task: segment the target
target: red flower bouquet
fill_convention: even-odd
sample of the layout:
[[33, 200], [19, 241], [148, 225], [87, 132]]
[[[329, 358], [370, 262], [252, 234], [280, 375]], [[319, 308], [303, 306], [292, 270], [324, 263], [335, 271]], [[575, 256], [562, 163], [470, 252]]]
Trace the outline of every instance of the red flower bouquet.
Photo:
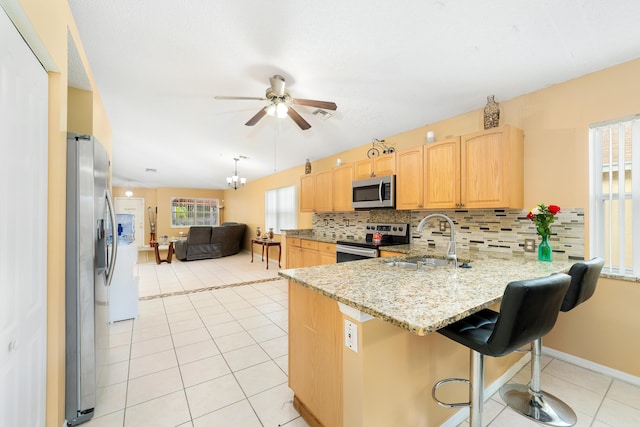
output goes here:
[[561, 209], [558, 205], [549, 205], [539, 204], [530, 210], [528, 214], [527, 213], [527, 218], [535, 222], [536, 228], [538, 233], [542, 236], [548, 236], [551, 234], [550, 225], [554, 222], [555, 216]]

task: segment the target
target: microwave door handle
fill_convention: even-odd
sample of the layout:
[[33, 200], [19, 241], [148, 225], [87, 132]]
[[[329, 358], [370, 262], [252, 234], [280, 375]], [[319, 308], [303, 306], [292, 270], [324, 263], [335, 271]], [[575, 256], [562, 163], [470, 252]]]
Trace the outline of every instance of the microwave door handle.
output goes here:
[[383, 201], [383, 181], [384, 180], [380, 179], [379, 188], [379, 202], [382, 203]]

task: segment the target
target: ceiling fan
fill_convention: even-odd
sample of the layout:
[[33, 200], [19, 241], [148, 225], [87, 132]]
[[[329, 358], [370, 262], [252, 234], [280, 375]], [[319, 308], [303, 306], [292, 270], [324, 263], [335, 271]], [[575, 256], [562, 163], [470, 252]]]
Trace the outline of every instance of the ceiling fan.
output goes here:
[[291, 104], [313, 107], [328, 110], [337, 110], [337, 105], [333, 102], [294, 98], [290, 94], [285, 88], [285, 78], [280, 75], [274, 75], [270, 80], [271, 86], [266, 90], [265, 97], [215, 96], [215, 99], [226, 100], [257, 100], [268, 101], [267, 105], [256, 113], [250, 120], [245, 123], [246, 126], [253, 126], [262, 118], [266, 115], [270, 115], [278, 117], [285, 117], [287, 114], [303, 131], [312, 127], [298, 112], [291, 107]]

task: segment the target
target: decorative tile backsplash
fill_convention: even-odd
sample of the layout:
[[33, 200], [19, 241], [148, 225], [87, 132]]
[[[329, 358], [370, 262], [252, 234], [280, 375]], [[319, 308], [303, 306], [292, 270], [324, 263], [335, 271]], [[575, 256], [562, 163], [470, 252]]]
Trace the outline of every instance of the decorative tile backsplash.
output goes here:
[[[524, 239], [535, 239], [536, 249], [539, 239], [533, 222], [526, 218], [528, 210], [500, 209], [487, 209], [485, 210], [451, 210], [437, 211], [450, 217], [455, 224], [456, 244], [459, 249], [464, 249], [524, 254]], [[375, 209], [377, 210], [335, 213], [313, 213], [313, 234], [320, 237], [340, 239], [361, 238], [365, 235], [364, 227], [366, 223], [410, 223], [412, 238], [411, 243], [418, 246], [437, 245], [446, 249], [450, 236], [448, 223], [444, 232], [440, 231], [440, 220], [435, 218], [427, 223], [421, 237], [417, 235], [416, 228], [421, 219], [436, 211], [399, 211], [391, 209]], [[550, 241], [555, 256], [566, 256], [573, 259], [584, 259], [584, 208], [564, 208], [556, 216], [552, 229]], [[538, 253], [527, 253], [524, 255], [536, 257]]]

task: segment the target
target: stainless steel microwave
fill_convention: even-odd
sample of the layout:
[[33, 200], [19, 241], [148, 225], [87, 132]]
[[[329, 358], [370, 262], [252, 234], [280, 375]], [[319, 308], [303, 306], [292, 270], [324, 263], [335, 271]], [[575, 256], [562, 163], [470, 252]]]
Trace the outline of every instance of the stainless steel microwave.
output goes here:
[[354, 181], [352, 183], [352, 207], [355, 209], [391, 208], [395, 208], [395, 176], [392, 175]]

